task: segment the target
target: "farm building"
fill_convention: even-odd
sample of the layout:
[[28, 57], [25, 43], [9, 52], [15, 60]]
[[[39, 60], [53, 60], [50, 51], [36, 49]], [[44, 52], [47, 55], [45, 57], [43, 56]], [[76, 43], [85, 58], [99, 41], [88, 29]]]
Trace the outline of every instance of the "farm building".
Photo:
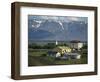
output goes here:
[[72, 53], [72, 49], [68, 47], [64, 46], [59, 46], [53, 49], [53, 50], [48, 52], [48, 56], [57, 58], [62, 59], [70, 59], [68, 58], [73, 59], [80, 59], [81, 57], [81, 55], [77, 53]]
[[79, 41], [70, 41], [72, 42], [68, 45], [73, 49], [78, 49], [78, 50], [83, 47], [84, 43]]
[[55, 48], [54, 47], [54, 51], [58, 52], [62, 54], [66, 53], [70, 53], [71, 52], [71, 48], [64, 46], [59, 46]]

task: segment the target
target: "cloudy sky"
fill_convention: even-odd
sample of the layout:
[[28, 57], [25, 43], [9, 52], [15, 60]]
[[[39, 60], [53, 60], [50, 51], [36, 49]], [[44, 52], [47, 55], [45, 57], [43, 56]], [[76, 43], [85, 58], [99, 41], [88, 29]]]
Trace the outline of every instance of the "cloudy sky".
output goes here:
[[49, 20], [58, 21], [65, 22], [78, 21], [82, 21], [86, 23], [87, 23], [88, 19], [87, 21], [87, 17], [81, 17], [67, 16], [51, 16], [43, 15], [45, 16], [41, 15], [30, 15], [28, 16], [29, 20]]

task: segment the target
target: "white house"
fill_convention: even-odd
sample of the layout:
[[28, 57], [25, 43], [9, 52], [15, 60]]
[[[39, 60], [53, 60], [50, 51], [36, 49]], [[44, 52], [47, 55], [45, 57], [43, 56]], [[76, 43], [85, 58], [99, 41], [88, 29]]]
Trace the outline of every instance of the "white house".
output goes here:
[[83, 47], [84, 43], [79, 41], [72, 41], [72, 42], [68, 44], [71, 48], [75, 49], [79, 49], [78, 50]]
[[70, 47], [75, 49], [79, 49], [83, 47], [83, 43], [72, 43], [71, 42]]

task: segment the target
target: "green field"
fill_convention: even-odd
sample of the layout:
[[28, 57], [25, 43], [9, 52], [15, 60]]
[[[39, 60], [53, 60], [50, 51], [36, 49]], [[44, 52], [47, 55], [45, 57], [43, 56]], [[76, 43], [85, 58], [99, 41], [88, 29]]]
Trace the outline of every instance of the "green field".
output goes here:
[[28, 66], [40, 66], [53, 65], [64, 65], [77, 64], [87, 64], [87, 54], [82, 54], [81, 59], [69, 59], [63, 60], [59, 60], [53, 57], [48, 56], [44, 56], [46, 55], [49, 50], [50, 52], [50, 49], [29, 49], [28, 52]]

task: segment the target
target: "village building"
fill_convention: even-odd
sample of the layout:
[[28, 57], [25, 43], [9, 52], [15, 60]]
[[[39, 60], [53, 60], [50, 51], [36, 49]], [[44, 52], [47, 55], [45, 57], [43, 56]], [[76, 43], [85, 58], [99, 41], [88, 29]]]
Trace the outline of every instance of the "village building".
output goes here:
[[84, 44], [83, 42], [77, 41], [71, 41], [70, 44], [67, 44], [73, 49], [77, 49], [78, 50], [82, 48]]
[[70, 59], [68, 58], [73, 59], [80, 59], [81, 57], [81, 55], [77, 53], [72, 53], [71, 51], [73, 50], [69, 47], [63, 46], [59, 46], [53, 49], [53, 50], [48, 52], [48, 56], [62, 59]]
[[58, 52], [62, 54], [66, 53], [70, 53], [71, 52], [71, 48], [64, 46], [59, 46], [55, 48], [52, 50]]

